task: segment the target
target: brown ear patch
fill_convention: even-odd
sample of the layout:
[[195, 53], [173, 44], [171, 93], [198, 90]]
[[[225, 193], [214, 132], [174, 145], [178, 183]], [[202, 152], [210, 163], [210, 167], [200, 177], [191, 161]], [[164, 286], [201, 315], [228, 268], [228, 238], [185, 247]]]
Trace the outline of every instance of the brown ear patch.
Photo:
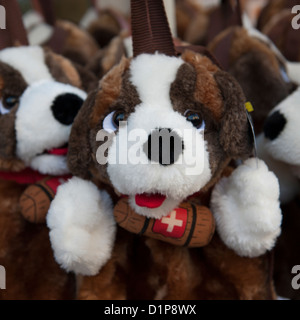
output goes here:
[[204, 105], [204, 107], [208, 108], [217, 120], [221, 117], [223, 110], [223, 103], [220, 91], [214, 77], [215, 73], [220, 70], [210, 59], [206, 57], [188, 50], [187, 50], [181, 55], [182, 59], [193, 66], [196, 71], [197, 76], [194, 94], [194, 99]]
[[235, 79], [229, 74], [223, 71], [219, 71], [214, 76], [222, 94], [224, 104], [224, 108], [219, 134], [219, 140], [223, 149], [228, 156], [234, 159], [247, 157], [251, 155], [253, 148], [253, 138], [251, 134], [250, 125], [247, 116], [245, 105], [246, 99], [241, 88]]
[[66, 42], [64, 45], [63, 54], [66, 57], [70, 58], [70, 60], [78, 63], [84, 65], [94, 56], [95, 56], [99, 49], [99, 47], [96, 42], [93, 38], [89, 33], [82, 30], [74, 24], [68, 21], [57, 21], [57, 26], [63, 29], [67, 33]]
[[123, 57], [120, 63], [116, 66], [108, 73], [104, 76], [100, 82], [100, 89], [96, 97], [95, 106], [92, 113], [91, 124], [92, 127], [96, 125], [101, 117], [109, 108], [111, 106], [116, 102], [120, 95], [122, 88], [123, 76], [125, 72], [129, 67], [129, 59]]
[[80, 77], [78, 73], [70, 61], [65, 58], [61, 56], [56, 54], [49, 50], [45, 50], [45, 62], [47, 65], [53, 78], [58, 81], [63, 83], [70, 84], [76, 87], [80, 88], [82, 87], [82, 83]]

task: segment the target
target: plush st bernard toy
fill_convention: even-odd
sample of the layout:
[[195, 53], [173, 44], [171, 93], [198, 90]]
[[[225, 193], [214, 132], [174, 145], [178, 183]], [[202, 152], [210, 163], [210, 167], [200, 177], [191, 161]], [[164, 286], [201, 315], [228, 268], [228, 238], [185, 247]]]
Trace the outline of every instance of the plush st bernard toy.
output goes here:
[[[45, 211], [58, 185], [66, 181], [70, 176], [66, 161], [67, 147], [71, 126], [87, 95], [83, 88], [93, 84], [87, 81], [83, 83], [81, 77], [73, 64], [68, 60], [38, 46], [22, 47], [6, 48], [0, 52], [0, 180], [0, 224], [1, 228], [0, 245], [0, 264], [6, 268], [7, 272], [6, 286], [7, 290], [0, 290], [0, 299], [70, 299], [74, 297], [75, 291], [73, 276], [62, 271], [54, 260], [49, 240], [48, 230], [45, 223], [45, 217], [22, 215], [20, 203], [20, 197], [29, 185], [34, 184], [45, 178], [46, 188], [36, 188], [44, 195], [40, 200], [47, 199], [44, 203], [32, 201], [32, 204], [41, 204], [40, 208], [34, 208], [33, 212], [38, 214], [40, 209]], [[43, 218], [44, 224], [32, 224], [27, 221], [41, 222], [39, 218]], [[88, 73], [86, 79], [94, 79]]]
[[[65, 269], [83, 275], [78, 283], [78, 299], [275, 299], [268, 250], [272, 249], [280, 232], [281, 217], [278, 180], [262, 161], [252, 158], [248, 159], [234, 171], [228, 165], [232, 159], [248, 158], [252, 151], [251, 131], [245, 108], [245, 97], [240, 87], [231, 75], [221, 70], [208, 56], [181, 47], [181, 56], [175, 51], [161, 1], [149, 1], [132, 0], [132, 10], [134, 55], [132, 59], [125, 58], [102, 79], [97, 90], [91, 93], [77, 116], [70, 135], [68, 162], [71, 172], [76, 176], [60, 187], [47, 216], [51, 242], [57, 262]], [[161, 134], [158, 144], [151, 144]]]
[[294, 289], [291, 284], [296, 274], [292, 272], [294, 266], [299, 264], [300, 257], [298, 244], [300, 240], [299, 236], [300, 222], [299, 216], [300, 204], [300, 136], [298, 128], [298, 124], [300, 120], [300, 111], [299, 107], [300, 101], [300, 88], [299, 88], [272, 110], [265, 122], [264, 131], [258, 138], [258, 152], [260, 157], [266, 162], [269, 167], [278, 177], [280, 186], [280, 198], [283, 214], [282, 233], [278, 240], [275, 250], [274, 278], [277, 291], [282, 296], [292, 299], [300, 299], [299, 291]]

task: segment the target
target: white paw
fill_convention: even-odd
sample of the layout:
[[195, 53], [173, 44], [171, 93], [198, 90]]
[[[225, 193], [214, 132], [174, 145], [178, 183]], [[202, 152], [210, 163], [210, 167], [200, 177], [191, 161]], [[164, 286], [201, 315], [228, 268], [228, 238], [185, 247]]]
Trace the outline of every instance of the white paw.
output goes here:
[[47, 223], [50, 230], [50, 239], [56, 260], [65, 270], [88, 276], [97, 274], [102, 266], [107, 262], [110, 257], [114, 243], [116, 230], [116, 225], [113, 214], [113, 207], [112, 202], [108, 194], [104, 191], [100, 191], [93, 183], [74, 177], [66, 183], [58, 188], [57, 194], [51, 205], [47, 218]]
[[214, 188], [211, 201], [211, 208], [215, 216], [217, 229], [220, 236], [224, 243], [238, 254], [242, 256], [255, 257], [265, 253], [268, 250], [272, 249], [281, 231], [281, 223], [282, 217], [279, 200], [279, 185], [278, 180], [273, 172], [269, 171], [267, 167], [263, 161], [252, 158], [246, 161], [235, 170], [230, 177], [221, 179], [219, 183]]

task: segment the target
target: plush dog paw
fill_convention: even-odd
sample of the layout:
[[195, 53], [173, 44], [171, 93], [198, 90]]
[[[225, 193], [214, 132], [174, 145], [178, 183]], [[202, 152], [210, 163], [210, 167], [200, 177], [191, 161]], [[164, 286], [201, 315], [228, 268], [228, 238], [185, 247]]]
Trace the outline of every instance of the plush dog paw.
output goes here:
[[274, 174], [270, 171], [262, 160], [251, 158], [246, 161], [235, 170], [230, 177], [221, 179], [212, 192], [211, 207], [216, 220], [217, 231], [224, 243], [238, 254], [242, 256], [255, 257], [265, 253], [268, 250], [272, 249], [281, 231], [281, 222], [282, 218], [279, 200], [279, 185], [278, 180]]
[[113, 206], [109, 195], [104, 191], [100, 191], [93, 183], [74, 177], [66, 183], [58, 188], [57, 194], [51, 205], [47, 218], [47, 223], [50, 230], [50, 239], [56, 261], [62, 266], [65, 270], [88, 276], [97, 274], [110, 257], [115, 239], [116, 225], [113, 214]]

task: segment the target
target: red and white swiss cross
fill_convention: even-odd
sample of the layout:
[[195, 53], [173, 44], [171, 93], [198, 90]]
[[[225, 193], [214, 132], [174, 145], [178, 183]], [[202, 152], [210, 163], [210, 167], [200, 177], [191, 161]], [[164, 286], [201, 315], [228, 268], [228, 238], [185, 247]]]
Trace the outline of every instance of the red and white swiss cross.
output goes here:
[[187, 210], [182, 208], [176, 208], [167, 216], [162, 218], [161, 220], [156, 220], [153, 226], [152, 231], [155, 233], [161, 234], [167, 237], [176, 238], [181, 238], [184, 234], [186, 228], [188, 213], [187, 215]]

